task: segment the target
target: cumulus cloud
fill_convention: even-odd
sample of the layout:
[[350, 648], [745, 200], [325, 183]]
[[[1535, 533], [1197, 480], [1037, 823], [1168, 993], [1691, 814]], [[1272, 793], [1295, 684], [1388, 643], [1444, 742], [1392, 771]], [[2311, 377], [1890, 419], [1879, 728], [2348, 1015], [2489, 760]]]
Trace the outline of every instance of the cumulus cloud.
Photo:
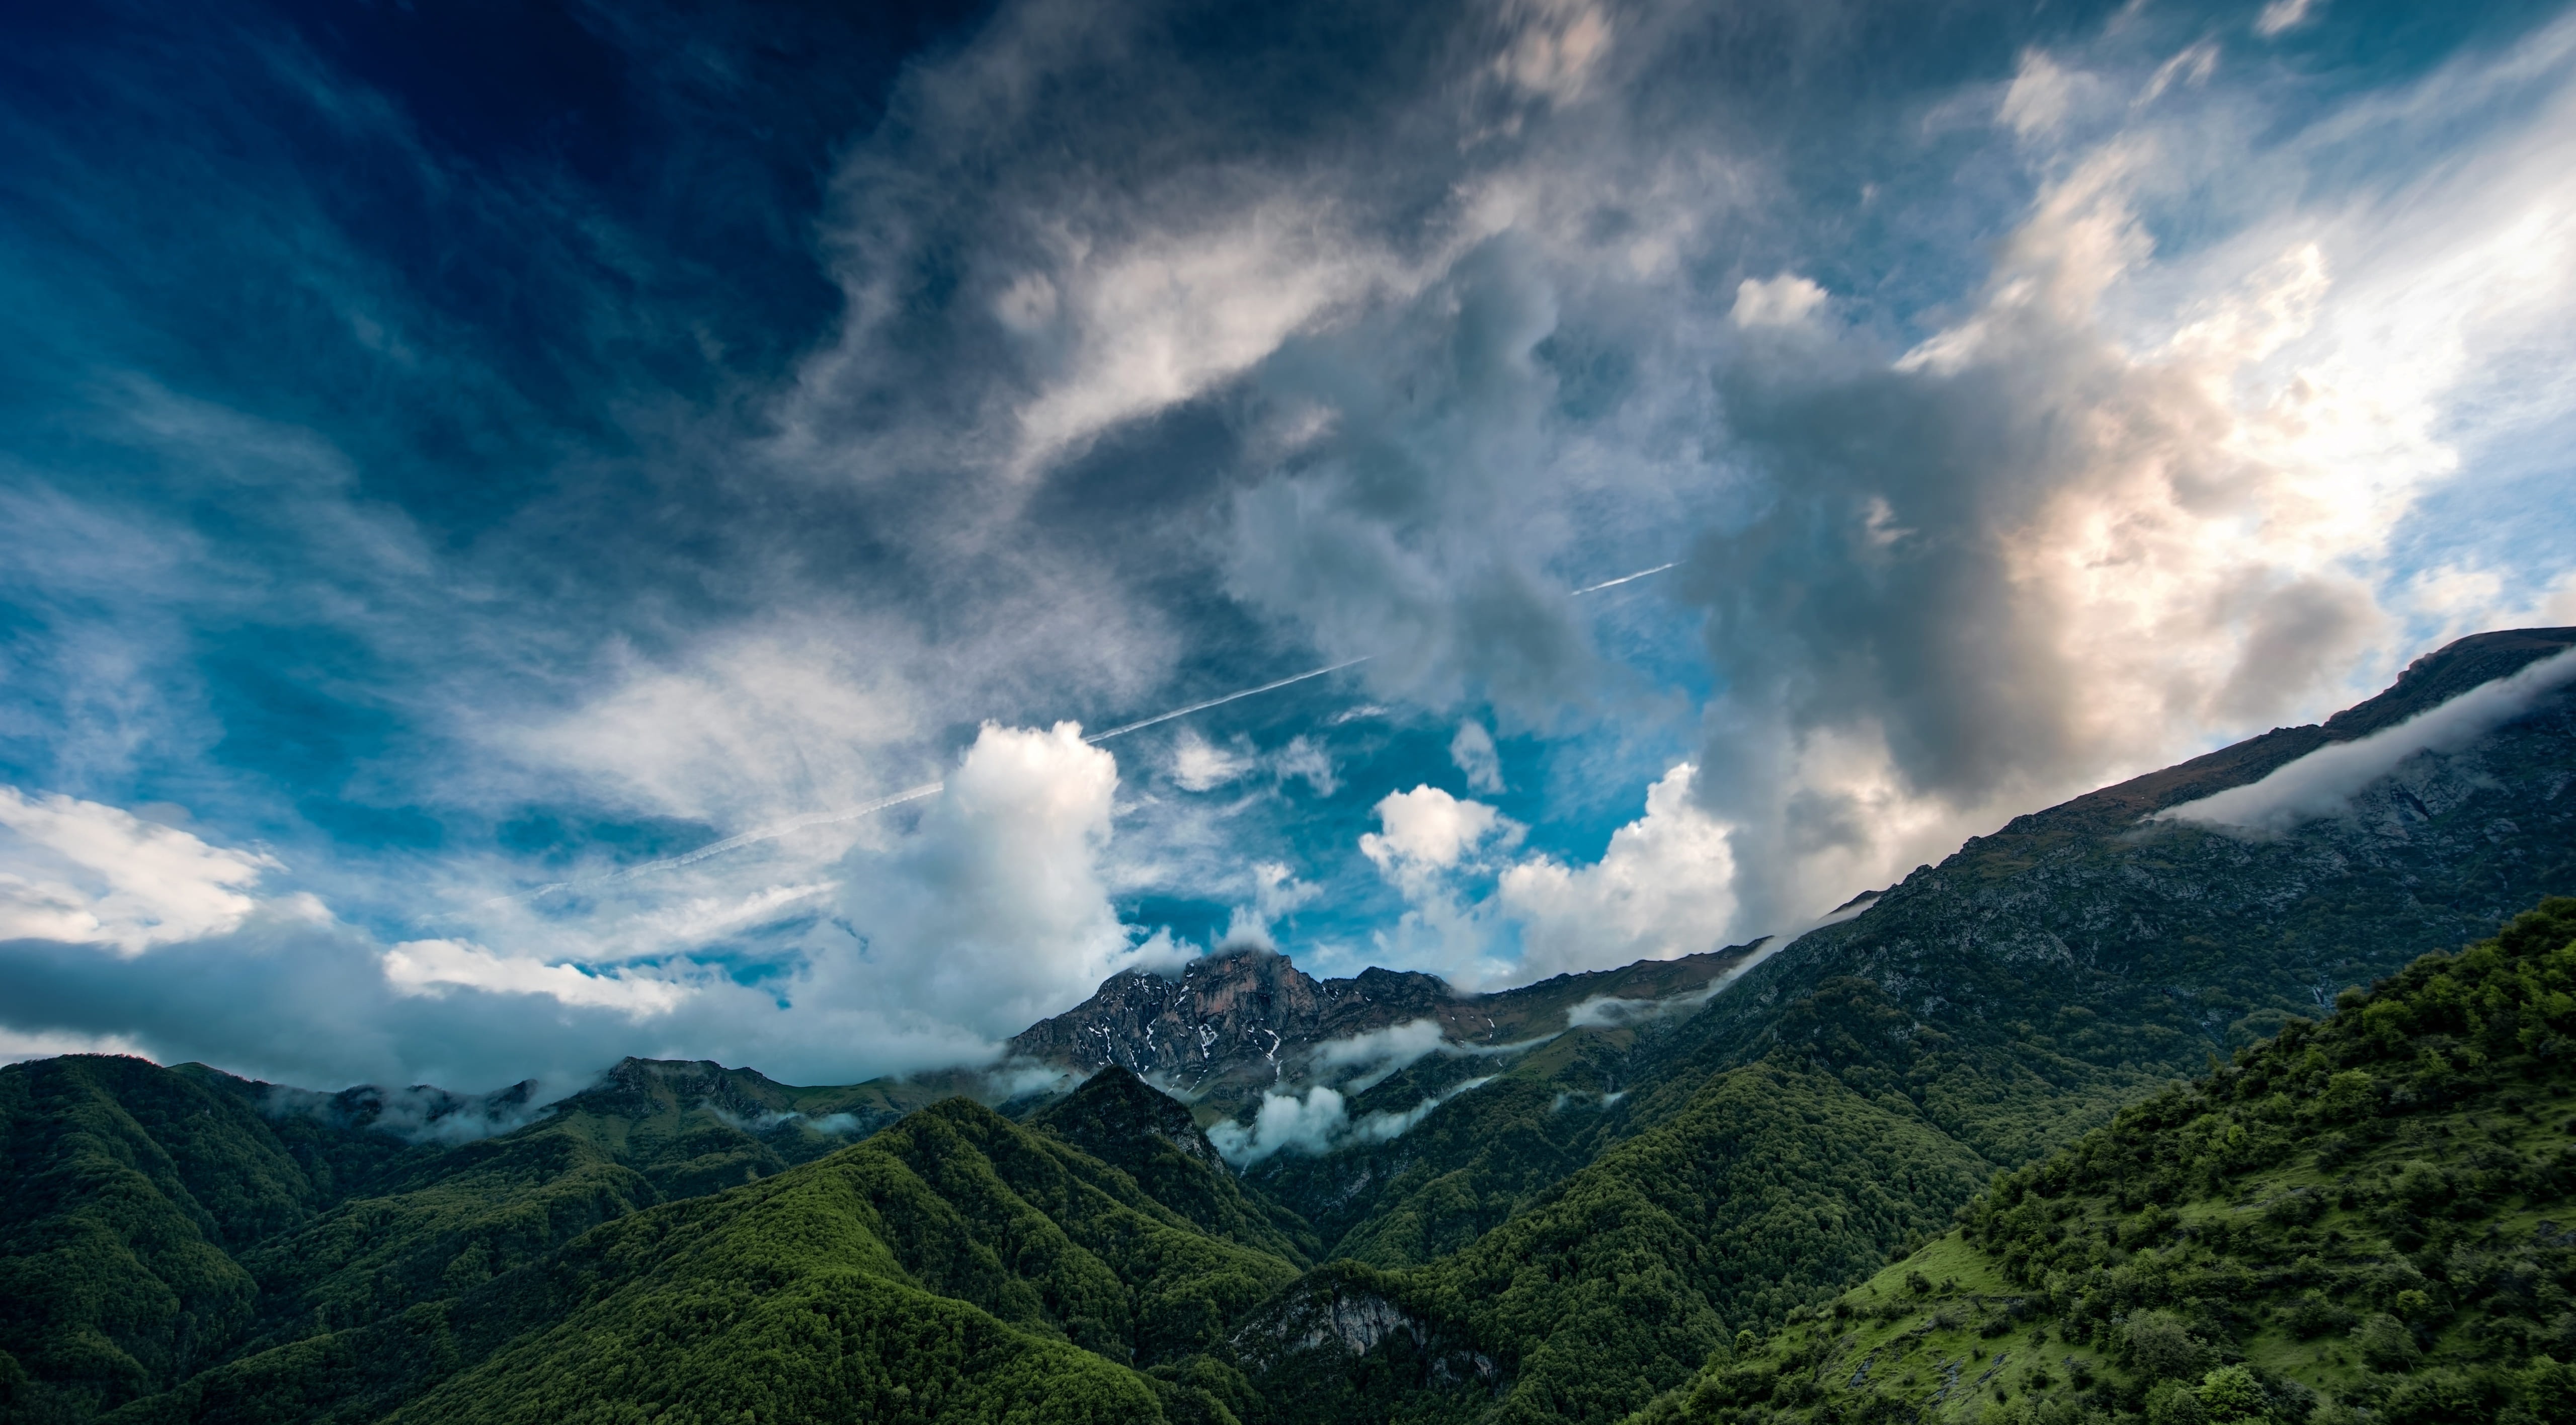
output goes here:
[[[2568, 284], [2506, 260], [2489, 228], [2412, 200], [2399, 210], [2291, 212], [2190, 258], [2160, 259], [2141, 214], [2199, 161], [2231, 102], [2204, 87], [2185, 108], [2078, 143], [2060, 130], [2063, 66], [2031, 59], [2012, 114], [2046, 145], [2045, 183], [1972, 305], [1884, 366], [1854, 342], [1837, 357], [1784, 348], [1771, 369], [1740, 368], [1727, 379], [1730, 415], [1776, 495], [1753, 519], [1704, 541], [1692, 580], [1710, 609], [1708, 652], [1731, 686], [1709, 709], [1697, 795], [1733, 831], [1743, 931], [1778, 922], [1930, 858], [2012, 813], [2368, 691], [2389, 663], [2397, 615], [2360, 569], [2389, 545], [2417, 498], [2460, 468], [2428, 394], [2483, 380], [2464, 360], [2470, 329], [2519, 320], [2453, 283], [2450, 263], [2475, 261], [2540, 308], [2565, 310]], [[2464, 206], [2494, 205], [2505, 188], [2555, 214], [2576, 192], [2532, 168], [2520, 137], [2502, 140], [2452, 179]], [[2406, 103], [2488, 102], [2497, 91], [2456, 75]]]
[[1489, 805], [1460, 799], [1428, 784], [1381, 798], [1374, 811], [1381, 829], [1359, 837], [1359, 850], [1403, 897], [1407, 907], [1394, 925], [1375, 932], [1374, 943], [1383, 963], [1434, 968], [1455, 984], [1475, 987], [1497, 972], [1492, 918], [1471, 897], [1473, 879], [1487, 866], [1483, 853], [1516, 844], [1524, 829]]
[[0, 939], [35, 938], [97, 945], [129, 958], [158, 945], [232, 932], [260, 905], [250, 893], [265, 872], [284, 869], [271, 855], [212, 846], [184, 829], [147, 822], [122, 809], [58, 794], [29, 797], [16, 788], [0, 786], [0, 826], [11, 834], [0, 858]]
[[1693, 798], [1697, 767], [1684, 762], [1648, 788], [1645, 814], [1615, 831], [1599, 862], [1575, 867], [1543, 854], [1516, 863], [1501, 874], [1496, 895], [1505, 912], [1520, 922], [1524, 950], [1514, 974], [1525, 979], [1708, 951], [1723, 945], [1736, 916], [1735, 865], [1727, 827], [1708, 814]]
[[1515, 826], [1491, 805], [1456, 798], [1443, 790], [1425, 784], [1411, 790], [1390, 793], [1378, 802], [1374, 811], [1383, 829], [1360, 837], [1360, 850], [1386, 875], [1401, 882], [1416, 881], [1431, 874], [1451, 870], [1491, 838], [1511, 835]]
[[2511, 675], [2486, 683], [2395, 725], [2351, 741], [2328, 744], [2272, 771], [2260, 780], [2156, 813], [2152, 818], [2267, 833], [2281, 833], [2303, 821], [2335, 815], [2347, 809], [2352, 797], [2418, 754], [2455, 752], [2530, 711], [2535, 705], [2576, 679], [2576, 649], [2536, 661]]
[[985, 725], [912, 836], [885, 852], [854, 852], [841, 903], [842, 913], [864, 949], [856, 961], [831, 972], [839, 993], [889, 997], [908, 1008], [1000, 1038], [1076, 1002], [1107, 976], [1132, 964], [1169, 961], [1179, 953], [1166, 938], [1138, 942], [1119, 921], [1099, 866], [1110, 838], [1117, 765], [1108, 750], [1083, 743], [1077, 724], [1061, 723], [1046, 731]]

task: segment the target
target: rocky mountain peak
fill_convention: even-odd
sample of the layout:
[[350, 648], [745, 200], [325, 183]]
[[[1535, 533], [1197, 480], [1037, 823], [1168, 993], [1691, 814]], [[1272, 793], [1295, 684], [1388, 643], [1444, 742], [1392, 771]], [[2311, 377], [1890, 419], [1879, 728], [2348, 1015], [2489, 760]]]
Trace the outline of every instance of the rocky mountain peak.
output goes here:
[[1698, 990], [1756, 949], [1751, 945], [1663, 961], [1643, 961], [1618, 970], [1566, 975], [1491, 995], [1463, 994], [1437, 975], [1372, 967], [1348, 979], [1315, 979], [1276, 952], [1241, 950], [1191, 960], [1175, 975], [1126, 970], [1104, 981], [1092, 997], [1066, 1013], [1040, 1022], [1009, 1041], [1014, 1053], [1085, 1073], [1115, 1065], [1192, 1100], [1224, 1107], [1296, 1080], [1315, 1046], [1421, 1020], [1436, 1021], [1442, 1040], [1461, 1045], [1496, 1045], [1564, 1030], [1568, 1010], [1590, 998], [1659, 999]]

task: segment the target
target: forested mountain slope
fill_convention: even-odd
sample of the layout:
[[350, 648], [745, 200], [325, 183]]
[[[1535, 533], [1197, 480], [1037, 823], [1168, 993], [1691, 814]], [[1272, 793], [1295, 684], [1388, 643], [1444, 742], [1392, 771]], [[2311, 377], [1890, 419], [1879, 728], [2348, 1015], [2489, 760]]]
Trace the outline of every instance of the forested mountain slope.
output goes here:
[[1637, 1417], [1637, 1423], [1970, 1420], [2050, 1425], [2144, 1417], [2161, 1425], [2249, 1422], [2576, 1422], [2576, 1076], [2576, 899], [2559, 898], [2461, 954], [2426, 956], [2371, 993], [2348, 992], [2324, 1024], [2296, 1021], [2211, 1075], [2128, 1108], [2061, 1154], [1997, 1180], [1953, 1232], [1766, 1340], [1718, 1362]]
[[[2140, 820], [2147, 813], [2254, 780], [2308, 750], [2375, 732], [2576, 642], [2563, 630], [2472, 638], [2421, 661], [2390, 691], [2319, 728], [2287, 730], [2019, 822], [1885, 893], [1862, 914], [1788, 946], [1693, 1016], [1642, 1020], [1623, 1043], [1592, 1029], [1441, 1106], [1409, 1134], [1365, 1153], [1281, 1161], [1256, 1173], [1325, 1226], [1337, 1253], [1401, 1267], [1459, 1247], [1461, 1225], [1487, 1232], [1455, 1257], [1369, 1279], [1403, 1329], [1317, 1336], [1275, 1361], [1253, 1346], [1281, 1418], [1353, 1405], [1356, 1380], [1378, 1395], [1421, 1390], [1464, 1418], [1612, 1419], [1687, 1366], [1675, 1345], [1604, 1350], [1587, 1333], [1584, 1293], [1633, 1277], [1613, 1252], [1552, 1257], [1530, 1226], [1568, 1207], [1627, 1193], [1622, 1150], [1671, 1126], [1692, 1137], [1709, 1131], [1692, 1109], [1747, 1072], [1796, 1085], [1820, 1145], [1868, 1111], [1905, 1123], [1969, 1164], [2014, 1167], [2054, 1149], [2229, 1047], [2430, 950], [2464, 943], [2576, 874], [2576, 713], [2563, 686], [2516, 720], [2457, 750], [2411, 757], [2340, 814], [2265, 839]], [[1798, 1259], [1756, 1292], [1717, 1281], [1649, 1295], [1721, 1318], [1667, 1334], [1669, 1344], [1728, 1328], [1767, 1329], [1817, 1284], [1862, 1271], [1910, 1230], [1940, 1223], [1968, 1190], [1963, 1179], [1915, 1171], [1901, 1210], [1871, 1213], [1872, 1173], [1836, 1171], [1829, 1151], [1792, 1178], [1804, 1220], [1754, 1236]], [[1673, 1215], [1684, 1260], [1720, 1260], [1765, 1210], [1761, 1197], [1725, 1193]], [[1518, 1316], [1452, 1309], [1451, 1279], [1544, 1284], [1545, 1309]], [[1550, 1383], [1555, 1363], [1611, 1360], [1589, 1394]], [[1616, 1079], [1627, 1096], [1583, 1114], [1571, 1087]], [[1491, 1374], [1470, 1383], [1427, 1342], [1491, 1360]], [[1496, 1263], [1467, 1279], [1452, 1276], [1479, 1257]], [[1647, 1220], [1632, 1207], [1614, 1215], [1622, 1230]]]
[[[1298, 1274], [1289, 1259], [1208, 1231], [1147, 1195], [1128, 1173], [966, 1099], [947, 1099], [854, 1147], [723, 1193], [635, 1211], [488, 1281], [386, 1318], [242, 1357], [105, 1417], [118, 1422], [618, 1418], [647, 1408], [670, 1420], [1019, 1420], [1099, 1423], [1223, 1417], [1203, 1391], [1139, 1369], [1184, 1360]], [[1073, 1101], [1124, 1092], [1107, 1077]]]
[[[419, 1302], [453, 1295], [634, 1209], [754, 1179], [824, 1154], [896, 1115], [889, 1095], [930, 1095], [913, 1085], [803, 1091], [714, 1065], [628, 1061], [515, 1133], [449, 1146], [383, 1132], [390, 1096], [373, 1088], [326, 1096], [246, 1081], [195, 1064], [166, 1069], [129, 1057], [68, 1056], [0, 1068], [0, 1147], [9, 1177], [0, 1202], [0, 1343], [56, 1417], [70, 1419], [167, 1387], [226, 1356], [396, 1314]], [[436, 1132], [444, 1118], [524, 1109], [525, 1084], [494, 1102], [418, 1088], [400, 1094], [402, 1127]]]
[[2319, 1014], [2339, 989], [2386, 975], [2428, 948], [2458, 947], [2576, 878], [2576, 695], [2563, 683], [2519, 718], [2454, 751], [2418, 753], [2354, 797], [2349, 810], [2262, 837], [2145, 817], [2248, 782], [2318, 747], [2388, 729], [2484, 682], [2576, 645], [2576, 629], [2476, 635], [2419, 660], [2390, 690], [2316, 727], [2284, 729], [2018, 820], [1888, 890], [1860, 917], [1813, 933], [1757, 968], [1654, 1050], [1676, 1062], [1659, 1076], [1680, 1094], [1695, 1075], [1762, 1051], [1783, 1005], [1838, 977], [1867, 981], [1896, 1013], [1936, 1034], [1886, 1087], [1913, 1097], [1943, 1128], [1997, 1161], [2020, 1162], [2056, 1146], [2160, 1078], [2195, 1074], [2207, 1056], [2269, 1033], [2293, 1014]]

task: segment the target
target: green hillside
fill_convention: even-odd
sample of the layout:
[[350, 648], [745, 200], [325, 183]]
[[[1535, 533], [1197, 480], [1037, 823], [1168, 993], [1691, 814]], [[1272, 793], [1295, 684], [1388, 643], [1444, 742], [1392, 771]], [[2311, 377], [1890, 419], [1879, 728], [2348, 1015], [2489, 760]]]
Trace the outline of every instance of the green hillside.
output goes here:
[[2426, 955], [2372, 993], [2349, 992], [2322, 1025], [2296, 1021], [2210, 1076], [2133, 1106], [2062, 1153], [1996, 1180], [1951, 1233], [1734, 1358], [1720, 1360], [1637, 1416], [1637, 1423], [1926, 1420], [2064, 1422], [2145, 1419], [2158, 1425], [2252, 1422], [2576, 1421], [2576, 1210], [2576, 899], [2556, 898], [2460, 955]]
[[[669, 1420], [847, 1419], [1107, 1421], [1223, 1417], [1201, 1392], [1137, 1369], [1180, 1361], [1216, 1342], [1225, 1326], [1298, 1275], [1289, 1259], [1212, 1232], [1147, 1194], [1129, 1173], [962, 1098], [911, 1115], [860, 1145], [723, 1192], [626, 1213], [554, 1251], [393, 1314], [246, 1355], [104, 1417], [118, 1422], [618, 1418], [649, 1405]], [[1119, 1098], [1136, 1086], [1106, 1078], [1065, 1105], [1067, 1118]], [[1195, 1202], [1226, 1201], [1225, 1191], [1198, 1182]]]

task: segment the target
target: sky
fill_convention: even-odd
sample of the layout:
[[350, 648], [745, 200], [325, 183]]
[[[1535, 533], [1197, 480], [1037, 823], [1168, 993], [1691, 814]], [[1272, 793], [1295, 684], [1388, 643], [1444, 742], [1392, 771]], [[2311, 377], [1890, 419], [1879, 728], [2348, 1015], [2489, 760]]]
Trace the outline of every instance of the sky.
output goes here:
[[2452, 636], [2576, 619], [2576, 10], [2543, 4], [1492, 0], [1257, 7], [1093, 0], [903, 7], [211, 0], [13, 11], [0, 61], [0, 725], [0, 1057], [111, 1049], [297, 1083], [573, 1084], [624, 1054], [715, 1059], [812, 1084], [975, 1062], [1112, 974], [1256, 944], [1323, 975], [1420, 968], [1480, 990], [1794, 929], [2029, 809], [2359, 700]]

